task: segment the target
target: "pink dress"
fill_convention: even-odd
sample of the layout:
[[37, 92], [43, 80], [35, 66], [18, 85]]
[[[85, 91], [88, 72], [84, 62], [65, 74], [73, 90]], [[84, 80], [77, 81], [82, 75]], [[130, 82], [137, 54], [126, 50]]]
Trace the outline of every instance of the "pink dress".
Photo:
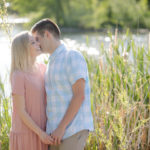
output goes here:
[[[45, 131], [46, 127], [46, 96], [44, 82], [44, 76], [46, 68], [46, 66], [42, 64], [38, 64], [38, 71], [33, 73], [27, 73], [19, 71], [15, 71], [12, 76], [12, 80], [11, 84], [12, 88], [12, 93], [15, 94], [21, 95], [25, 97], [25, 107], [27, 112], [33, 120], [41, 129]], [[13, 102], [12, 121], [10, 133], [10, 138], [9, 149], [12, 150], [47, 150], [48, 146], [42, 143], [38, 136], [30, 129], [24, 124], [17, 113], [14, 103]]]

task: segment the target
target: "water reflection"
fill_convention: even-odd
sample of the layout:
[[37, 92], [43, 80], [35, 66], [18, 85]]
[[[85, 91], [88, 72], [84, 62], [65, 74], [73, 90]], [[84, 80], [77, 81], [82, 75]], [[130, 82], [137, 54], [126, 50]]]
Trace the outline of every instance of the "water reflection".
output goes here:
[[[101, 47], [102, 43], [105, 49], [105, 50], [109, 50], [111, 40], [107, 33], [75, 33], [71, 34], [63, 34], [62, 37], [63, 42], [68, 46], [68, 48], [82, 51], [86, 51], [88, 55], [98, 56], [102, 56], [101, 53]], [[6, 92], [9, 93], [9, 89], [10, 89], [8, 82], [8, 78], [10, 65], [11, 56], [10, 58], [10, 42], [8, 37], [4, 32], [0, 31], [0, 75], [2, 77], [2, 81], [6, 83], [5, 86], [7, 88]], [[135, 42], [137, 46], [142, 46], [142, 45], [147, 48], [148, 46], [148, 34], [144, 34], [136, 35], [133, 34], [132, 38]], [[120, 40], [120, 39], [124, 41], [124, 47], [126, 48], [130, 39], [127, 39], [126, 35], [122, 34], [118, 35], [118, 40]], [[15, 25], [12, 32], [12, 37], [19, 32], [23, 30], [21, 26], [19, 25]], [[42, 55], [38, 57], [38, 61], [43, 61], [46, 57], [46, 60], [48, 56]], [[122, 48], [123, 47], [119, 46], [119, 50], [123, 52]], [[114, 34], [112, 37], [113, 41], [115, 39]], [[128, 57], [133, 57], [129, 54], [130, 56]]]

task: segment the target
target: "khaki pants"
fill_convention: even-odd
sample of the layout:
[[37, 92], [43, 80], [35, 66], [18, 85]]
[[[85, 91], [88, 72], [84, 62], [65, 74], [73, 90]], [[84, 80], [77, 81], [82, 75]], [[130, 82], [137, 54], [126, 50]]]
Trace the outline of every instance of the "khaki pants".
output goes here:
[[64, 139], [60, 145], [56, 146], [51, 146], [50, 145], [49, 150], [84, 150], [85, 144], [86, 144], [86, 140], [89, 134], [89, 130], [83, 130], [79, 132], [66, 139]]

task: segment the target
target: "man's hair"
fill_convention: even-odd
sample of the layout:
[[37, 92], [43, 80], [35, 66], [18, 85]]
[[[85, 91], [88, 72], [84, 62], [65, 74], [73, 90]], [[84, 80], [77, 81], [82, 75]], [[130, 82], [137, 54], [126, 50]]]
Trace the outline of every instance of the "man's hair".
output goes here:
[[58, 25], [51, 20], [47, 18], [45, 19], [43, 19], [34, 24], [32, 28], [31, 27], [31, 31], [32, 33], [37, 32], [42, 36], [44, 35], [45, 30], [50, 31], [48, 32], [52, 33], [55, 38], [60, 38], [60, 35], [61, 33], [59, 28]]

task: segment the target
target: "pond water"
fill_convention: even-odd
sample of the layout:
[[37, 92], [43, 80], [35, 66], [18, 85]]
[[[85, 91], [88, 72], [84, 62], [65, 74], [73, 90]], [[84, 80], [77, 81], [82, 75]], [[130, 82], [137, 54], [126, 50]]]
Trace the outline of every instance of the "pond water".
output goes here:
[[[110, 45], [111, 40], [107, 33], [107, 32], [88, 33], [86, 32], [82, 33], [78, 32], [79, 33], [73, 32], [75, 33], [63, 33], [61, 38], [64, 43], [71, 49], [76, 49], [82, 51], [86, 51], [88, 55], [90, 55], [94, 57], [100, 57], [101, 55], [101, 45], [103, 44], [105, 49], [108, 50]], [[10, 93], [9, 92], [10, 86], [8, 80], [10, 64], [11, 59], [10, 52], [10, 41], [8, 37], [4, 31], [0, 30], [0, 74], [1, 79], [4, 84], [5, 82], [6, 94]], [[137, 46], [142, 46], [148, 47], [148, 45], [149, 33], [146, 33], [146, 32], [142, 34], [133, 34], [132, 36]], [[12, 37], [19, 32], [24, 30], [21, 25], [15, 25], [13, 28], [11, 35], [11, 37]], [[127, 39], [125, 34], [122, 33], [118, 35], [118, 39], [122, 39], [124, 42], [124, 47], [126, 47], [127, 43]], [[38, 61], [43, 61], [43, 60], [45, 57], [45, 55], [42, 55], [38, 57]], [[114, 35], [112, 36], [113, 40], [115, 38]]]

